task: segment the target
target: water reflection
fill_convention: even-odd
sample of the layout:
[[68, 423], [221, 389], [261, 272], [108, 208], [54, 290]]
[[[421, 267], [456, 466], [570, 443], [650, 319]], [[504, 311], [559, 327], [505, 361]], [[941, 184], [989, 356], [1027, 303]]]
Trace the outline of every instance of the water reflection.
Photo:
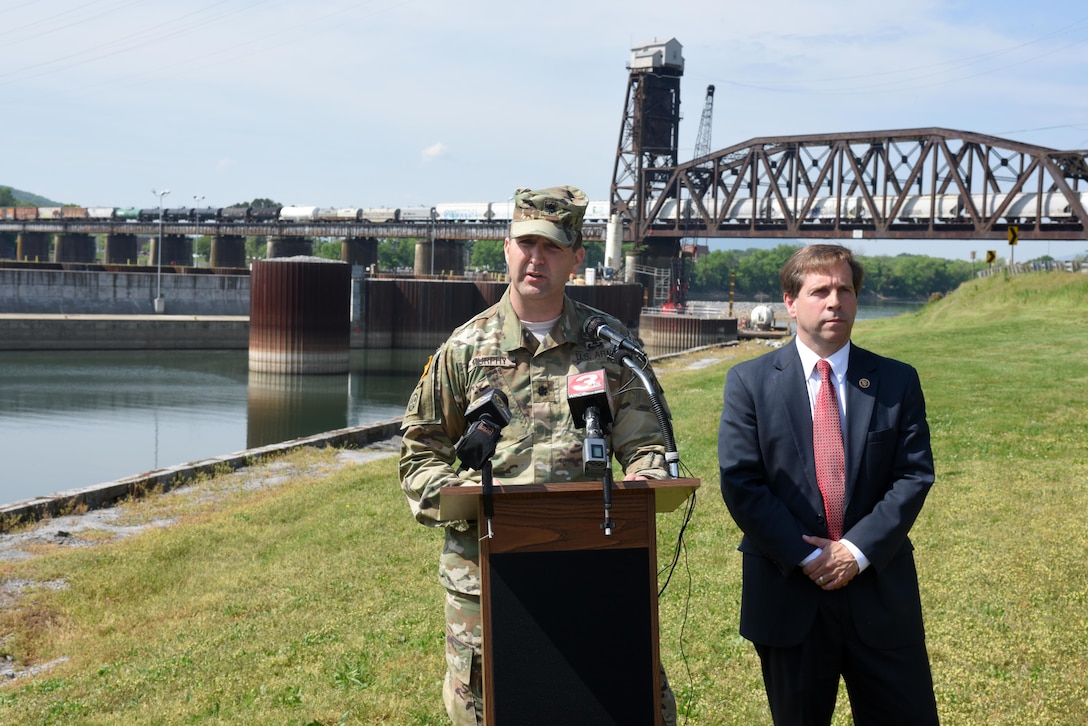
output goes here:
[[0, 504], [139, 474], [146, 471], [341, 428], [399, 417], [429, 351], [352, 351], [349, 372], [330, 376], [259, 376], [248, 371], [248, 351], [73, 351], [0, 353]]

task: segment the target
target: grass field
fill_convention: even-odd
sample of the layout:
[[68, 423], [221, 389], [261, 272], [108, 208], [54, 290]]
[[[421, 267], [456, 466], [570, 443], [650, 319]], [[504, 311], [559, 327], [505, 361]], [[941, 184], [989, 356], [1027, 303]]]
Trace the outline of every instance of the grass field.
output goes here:
[[[0, 649], [21, 664], [53, 664], [39, 674], [0, 685], [0, 724], [442, 724], [442, 593], [435, 576], [441, 533], [415, 525], [400, 492], [393, 457], [344, 469], [333, 465], [336, 451], [305, 451], [274, 463], [291, 480], [278, 486], [207, 497], [217, 480], [123, 506], [123, 520], [135, 524], [169, 516], [177, 523], [88, 547], [41, 545], [28, 559], [0, 562], [0, 581], [31, 585], [0, 610]], [[918, 367], [925, 387], [938, 480], [913, 531], [938, 705], [943, 724], [1084, 724], [1088, 715], [1088, 275], [1051, 273], [974, 281], [918, 313], [858, 323], [855, 342]], [[675, 574], [661, 602], [662, 656], [688, 725], [770, 724], [756, 656], [737, 632], [740, 585], [739, 534], [723, 505], [717, 488], [716, 443], [722, 384], [729, 365], [767, 350], [749, 343], [739, 348], [689, 354], [659, 363], [684, 467], [703, 482]], [[659, 517], [659, 559], [671, 560], [683, 514], [679, 511]], [[841, 694], [835, 724], [852, 722]]]

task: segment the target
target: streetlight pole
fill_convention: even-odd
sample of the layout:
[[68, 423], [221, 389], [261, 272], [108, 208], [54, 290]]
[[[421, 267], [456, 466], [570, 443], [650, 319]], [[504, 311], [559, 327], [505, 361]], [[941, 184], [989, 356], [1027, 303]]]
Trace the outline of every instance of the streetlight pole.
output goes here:
[[[200, 206], [202, 200], [206, 198], [204, 195], [193, 195], [194, 205], [192, 216], [192, 223], [199, 223], [205, 220], [202, 219], [202, 210]], [[192, 264], [197, 265], [198, 263], [194, 260]], [[199, 259], [199, 253], [195, 256]], [[209, 256], [209, 264], [210, 262], [210, 254]], [[194, 242], [194, 249], [196, 246]]]
[[154, 305], [154, 309], [156, 313], [162, 313], [164, 310], [164, 303], [161, 291], [161, 270], [162, 248], [164, 243], [163, 232], [164, 215], [163, 204], [163, 198], [171, 192], [168, 189], [157, 191], [153, 188], [151, 192], [159, 197], [159, 233], [157, 245], [157, 274], [156, 297]]

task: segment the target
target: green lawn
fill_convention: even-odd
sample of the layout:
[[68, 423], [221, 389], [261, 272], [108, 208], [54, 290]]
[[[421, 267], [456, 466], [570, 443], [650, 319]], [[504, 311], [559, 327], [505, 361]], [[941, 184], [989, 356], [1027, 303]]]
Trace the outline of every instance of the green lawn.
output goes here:
[[[0, 685], [0, 723], [25, 724], [312, 724], [445, 724], [440, 695], [442, 671], [442, 592], [435, 577], [441, 534], [414, 524], [399, 489], [393, 457], [345, 469], [331, 467], [334, 451], [305, 451], [274, 463], [292, 475], [289, 483], [209, 501], [198, 494], [216, 487], [216, 480], [123, 506], [124, 518], [136, 522], [169, 515], [179, 524], [92, 547], [39, 546], [36, 558], [0, 562], [0, 580], [41, 582], [0, 612], [0, 649], [21, 664], [57, 663], [37, 675]], [[974, 281], [918, 313], [857, 324], [856, 343], [916, 365], [925, 388], [937, 464], [937, 482], [913, 532], [939, 709], [944, 724], [1088, 724], [1088, 275], [1048, 273]], [[675, 573], [661, 602], [662, 656], [688, 725], [770, 724], [757, 658], [737, 632], [740, 585], [739, 534], [722, 503], [717, 487], [716, 436], [724, 376], [730, 364], [766, 349], [753, 344], [673, 358], [657, 366], [672, 410], [683, 466], [703, 483]], [[678, 511], [659, 518], [659, 554], [663, 565], [672, 558], [683, 514]], [[835, 723], [850, 724], [848, 704], [842, 698]]]

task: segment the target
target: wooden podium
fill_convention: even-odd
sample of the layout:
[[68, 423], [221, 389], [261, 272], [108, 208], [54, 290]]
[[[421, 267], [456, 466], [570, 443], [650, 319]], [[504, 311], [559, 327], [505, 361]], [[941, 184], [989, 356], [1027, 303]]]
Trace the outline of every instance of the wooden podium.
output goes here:
[[676, 510], [700, 484], [696, 479], [681, 479], [618, 481], [613, 486], [610, 536], [603, 531], [604, 504], [602, 482], [574, 482], [493, 487], [492, 537], [486, 539], [481, 485], [443, 487], [440, 497], [442, 520], [479, 520], [485, 719], [490, 726], [661, 724], [657, 594], [656, 513]]

